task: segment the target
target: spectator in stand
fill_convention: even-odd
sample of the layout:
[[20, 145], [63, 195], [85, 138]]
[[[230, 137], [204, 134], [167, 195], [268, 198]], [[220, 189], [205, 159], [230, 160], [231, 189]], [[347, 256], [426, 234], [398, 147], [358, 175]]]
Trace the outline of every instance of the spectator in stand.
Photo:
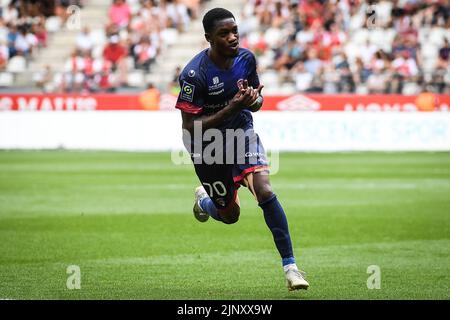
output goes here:
[[368, 79], [372, 73], [371, 69], [365, 66], [361, 58], [357, 58], [355, 62], [354, 80], [356, 88], [360, 88], [358, 89], [363, 90], [366, 88], [366, 84]]
[[111, 23], [117, 26], [121, 29], [126, 29], [128, 26], [130, 22], [132, 15], [131, 10], [129, 6], [126, 2], [125, 0], [114, 0], [112, 5], [109, 10], [108, 14]]
[[450, 46], [449, 41], [446, 37], [444, 40], [444, 44], [439, 50], [439, 56], [436, 68], [439, 68], [446, 69], [449, 67], [450, 55]]
[[405, 81], [412, 81], [414, 77], [418, 74], [418, 68], [416, 63], [414, 59], [410, 57], [409, 51], [405, 51], [396, 53], [395, 58], [392, 62], [391, 69], [393, 73], [392, 80], [390, 83], [390, 92], [401, 94], [403, 89]]
[[306, 54], [307, 59], [305, 63], [305, 68], [310, 74], [314, 75], [318, 74], [321, 69], [323, 65], [323, 63], [318, 57], [318, 53], [316, 49], [312, 48], [310, 48], [307, 52], [307, 56]]
[[338, 89], [339, 92], [345, 93], [349, 93], [354, 92], [355, 86], [353, 75], [350, 69], [350, 65], [348, 61], [347, 57], [345, 53], [341, 53], [340, 57], [341, 55], [340, 61], [337, 62], [335, 68], [339, 76]]
[[104, 48], [103, 55], [104, 59], [110, 62], [112, 66], [111, 69], [114, 73], [117, 70], [119, 73], [119, 79], [120, 85], [126, 86], [127, 80], [126, 82], [127, 68], [125, 60], [128, 54], [127, 50], [124, 46], [120, 44], [119, 40], [120, 40], [118, 35], [112, 35], [109, 39], [108, 45]]
[[44, 93], [50, 93], [54, 91], [55, 89], [53, 82], [54, 75], [50, 65], [46, 65], [43, 72], [38, 73], [35, 78], [36, 86]]
[[47, 1], [40, 1], [42, 7], [42, 3], [46, 3], [46, 6], [51, 15], [55, 14], [57, 16], [61, 19], [63, 24], [65, 24], [70, 16], [74, 12], [69, 10], [68, 11], [69, 6], [74, 5], [80, 8], [83, 8], [83, 2], [85, 1], [79, 0], [58, 0], [54, 1], [50, 0], [45, 0]]
[[159, 110], [160, 106], [160, 98], [161, 94], [159, 90], [155, 87], [153, 83], [149, 83], [146, 90], [140, 94], [140, 101], [145, 109], [148, 110]]
[[295, 72], [294, 74], [296, 87], [299, 92], [304, 92], [310, 89], [313, 78], [313, 75], [306, 70], [302, 61], [299, 61], [295, 66], [294, 68]]
[[100, 72], [95, 75], [95, 81], [96, 87], [99, 92], [113, 92], [117, 89], [115, 78], [111, 71], [112, 65], [110, 61], [104, 60], [103, 64], [101, 68]]
[[376, 69], [369, 77], [367, 81], [367, 88], [369, 92], [369, 93], [376, 94], [381, 94], [386, 93], [389, 79], [386, 73], [381, 70]]
[[31, 29], [33, 34], [35, 35], [38, 42], [38, 46], [39, 48], [43, 48], [47, 47], [47, 43], [48, 35], [47, 31], [45, 27], [45, 18], [40, 16], [39, 21], [37, 24], [32, 25]]
[[191, 19], [197, 19], [200, 15], [200, 4], [201, 0], [183, 0], [182, 3], [187, 7], [188, 13]]
[[[397, 85], [395, 92], [404, 90], [403, 82], [419, 82], [425, 72], [431, 72], [426, 78], [433, 78], [432, 74], [438, 72], [443, 73], [443, 68], [435, 67], [428, 71], [423, 69], [424, 64], [432, 67], [434, 56], [427, 45], [426, 41], [438, 43], [440, 34], [444, 37], [446, 27], [450, 27], [449, 6], [443, 1], [397, 1], [347, 0], [343, 1], [325, 0], [253, 0], [244, 7], [245, 17], [257, 16], [257, 24], [247, 22], [245, 32], [242, 36], [241, 43], [251, 46], [253, 42], [251, 38], [258, 31], [263, 32], [263, 37], [270, 40], [275, 34], [277, 41], [269, 41], [269, 49], [275, 53], [275, 57], [270, 64], [272, 53], [264, 55], [264, 65], [270, 69], [281, 70], [279, 65], [283, 65], [282, 53], [293, 37], [302, 51], [316, 50], [317, 54], [311, 60], [309, 56], [303, 59], [305, 68], [311, 72], [311, 67], [316, 70], [312, 85], [319, 89], [318, 81], [326, 81], [328, 85], [322, 85], [324, 90], [333, 91], [333, 80], [338, 72], [345, 85], [339, 87], [339, 91], [357, 90], [357, 85], [364, 90], [363, 83], [374, 70], [378, 71], [371, 81], [396, 74]], [[349, 55], [347, 60], [348, 64], [341, 68], [328, 65], [340, 50]], [[367, 11], [368, 5], [377, 4], [377, 14], [376, 29], [370, 28]], [[406, 50], [409, 56], [394, 62], [403, 66], [399, 69], [413, 73], [407, 77], [391, 66], [398, 52], [403, 56]], [[275, 22], [282, 11], [288, 9], [288, 18], [283, 23]], [[427, 61], [423, 61], [424, 56], [420, 50], [426, 46]], [[290, 71], [292, 81], [295, 82], [295, 68]], [[287, 75], [281, 71], [279, 78], [283, 82]], [[426, 26], [431, 29], [430, 33], [422, 26]], [[357, 75], [361, 70], [365, 76]]]
[[4, 70], [6, 67], [9, 57], [9, 51], [8, 47], [4, 41], [0, 42], [0, 70]]
[[151, 64], [155, 61], [157, 50], [155, 46], [153, 46], [148, 36], [143, 36], [139, 44], [134, 47], [135, 65], [136, 69], [142, 69], [149, 72]]
[[280, 50], [279, 55], [274, 64], [274, 69], [283, 72], [290, 69], [300, 60], [302, 53], [302, 49], [296, 44], [295, 40], [291, 40]]
[[7, 35], [8, 46], [9, 52], [9, 56], [10, 58], [16, 55], [17, 53], [16, 46], [15, 46], [18, 35], [17, 27], [13, 24], [10, 24], [8, 25], [9, 31]]
[[3, 9], [2, 13], [2, 17], [6, 24], [7, 23], [14, 23], [17, 21], [18, 21], [19, 16], [19, 12], [16, 7], [14, 1], [11, 1], [6, 8]]
[[76, 48], [82, 51], [89, 51], [93, 49], [94, 43], [94, 42], [90, 35], [90, 28], [86, 25], [78, 35], [77, 34], [76, 41]]
[[165, 10], [167, 14], [167, 22], [168, 22], [167, 26], [172, 28], [176, 28], [180, 32], [184, 32], [186, 29], [190, 21], [190, 19], [186, 5], [179, 0], [166, 0], [164, 4], [165, 6]]
[[178, 95], [181, 89], [180, 90], [179, 81], [179, 77], [181, 73], [182, 70], [180, 66], [177, 66], [175, 70], [174, 74], [171, 81], [168, 86], [168, 92], [174, 95]]
[[84, 68], [84, 61], [77, 50], [74, 50], [71, 55], [71, 56], [66, 62], [64, 68], [64, 73], [63, 80], [61, 86], [62, 92], [74, 92], [78, 93], [81, 92], [83, 86], [84, 76], [83, 72]]
[[[14, 44], [15, 50], [18, 55], [21, 55], [27, 58], [29, 58], [32, 52], [33, 44], [35, 44], [33, 40], [28, 37], [28, 35], [27, 31], [25, 27], [21, 27], [17, 36]], [[36, 44], [37, 46], [37, 41]]]

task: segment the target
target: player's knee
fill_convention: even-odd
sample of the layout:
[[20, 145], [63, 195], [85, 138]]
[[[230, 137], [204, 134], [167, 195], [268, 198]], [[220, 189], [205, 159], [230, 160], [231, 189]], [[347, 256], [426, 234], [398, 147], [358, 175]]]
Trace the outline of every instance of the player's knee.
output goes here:
[[225, 224], [232, 224], [236, 223], [239, 219], [240, 214], [240, 210], [239, 206], [235, 206], [227, 210], [224, 210], [219, 212], [222, 220]]
[[255, 188], [256, 197], [259, 204], [260, 203], [265, 202], [265, 201], [270, 199], [273, 195], [273, 192], [270, 184], [268, 183]]

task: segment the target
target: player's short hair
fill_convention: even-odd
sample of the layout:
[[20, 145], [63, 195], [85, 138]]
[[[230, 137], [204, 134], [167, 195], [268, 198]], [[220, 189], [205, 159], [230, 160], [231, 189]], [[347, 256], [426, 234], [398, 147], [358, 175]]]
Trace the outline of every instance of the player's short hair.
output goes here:
[[204, 16], [202, 21], [205, 33], [209, 33], [212, 32], [215, 26], [216, 22], [226, 19], [230, 18], [235, 19], [234, 15], [229, 11], [223, 8], [215, 8], [210, 10], [204, 15]]

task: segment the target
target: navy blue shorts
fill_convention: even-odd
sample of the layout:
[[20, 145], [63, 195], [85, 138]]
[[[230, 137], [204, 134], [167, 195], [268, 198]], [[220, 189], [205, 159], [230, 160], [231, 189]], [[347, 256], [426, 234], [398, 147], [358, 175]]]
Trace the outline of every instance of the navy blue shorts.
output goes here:
[[252, 128], [245, 132], [245, 139], [234, 139], [234, 140], [223, 138], [223, 149], [212, 152], [208, 144], [202, 143], [201, 152], [192, 152], [190, 148], [193, 144], [187, 145], [187, 150], [190, 152], [197, 176], [218, 209], [225, 209], [230, 205], [235, 202], [237, 191], [246, 175], [252, 172], [259, 171], [268, 171], [268, 164], [266, 154], [263, 146], [258, 136]]

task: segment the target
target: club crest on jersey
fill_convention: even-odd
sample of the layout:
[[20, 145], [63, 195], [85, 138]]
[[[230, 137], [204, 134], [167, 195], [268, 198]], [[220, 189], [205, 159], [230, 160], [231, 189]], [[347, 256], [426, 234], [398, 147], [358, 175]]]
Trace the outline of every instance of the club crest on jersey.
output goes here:
[[[209, 91], [214, 91], [219, 90], [224, 87], [224, 83], [222, 82], [220, 82], [220, 80], [218, 76], [214, 76], [212, 79], [212, 81], [213, 85], [211, 85], [208, 87]], [[210, 94], [215, 95], [219, 94], [217, 92], [213, 93], [210, 92]]]
[[193, 102], [194, 93], [195, 89], [195, 86], [185, 81], [183, 81], [183, 84], [181, 90], [181, 98], [189, 102]]

